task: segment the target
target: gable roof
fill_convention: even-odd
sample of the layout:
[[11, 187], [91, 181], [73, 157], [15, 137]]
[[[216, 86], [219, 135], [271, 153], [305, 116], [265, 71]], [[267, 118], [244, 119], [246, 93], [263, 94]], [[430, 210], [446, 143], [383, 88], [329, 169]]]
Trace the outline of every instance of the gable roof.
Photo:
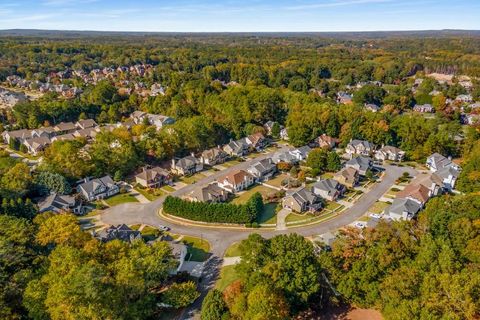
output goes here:
[[195, 166], [200, 161], [195, 157], [190, 155], [180, 159], [175, 162], [175, 166], [178, 167], [183, 168], [187, 168], [193, 166]]
[[169, 177], [170, 175], [168, 171], [162, 168], [158, 167], [153, 167], [155, 168], [144, 168], [143, 171], [135, 176], [139, 178], [148, 181], [152, 181], [156, 180], [159, 176]]
[[306, 188], [302, 188], [298, 190], [290, 194], [290, 195], [297, 203], [301, 205], [308, 204], [312, 204], [317, 202], [321, 199], [319, 197], [315, 195], [312, 191]]
[[346, 181], [355, 181], [357, 174], [358, 176], [358, 172], [356, 169], [350, 167], [344, 168], [335, 174], [336, 177], [342, 176], [345, 180]]
[[218, 180], [222, 182], [226, 180], [231, 184], [233, 185], [237, 185], [243, 182], [247, 178], [254, 178], [251, 174], [246, 171], [242, 170], [237, 170], [239, 171], [234, 171], [224, 176]]
[[44, 211], [52, 209], [57, 212], [63, 210], [67, 209], [69, 207], [74, 205], [75, 203], [75, 199], [73, 196], [65, 195], [60, 195], [56, 193], [52, 193], [39, 201], [38, 206], [40, 212], [44, 212]]
[[112, 178], [108, 175], [101, 178], [98, 178], [87, 181], [79, 185], [79, 189], [80, 188], [85, 191], [85, 192], [90, 193], [97, 189], [98, 187], [103, 186], [107, 188], [111, 188], [111, 187], [115, 186], [115, 184]]
[[86, 119], [82, 120], [78, 120], [76, 124], [82, 129], [91, 128], [97, 126], [97, 123], [92, 119]]
[[217, 183], [213, 183], [206, 186], [199, 188], [198, 188], [191, 192], [190, 197], [193, 198], [197, 199], [199, 201], [205, 202], [210, 200], [213, 198], [222, 197], [226, 192], [225, 190], [219, 187]]
[[66, 131], [75, 130], [76, 128], [75, 124], [71, 122], [61, 122], [54, 126], [54, 130], [57, 131]]
[[137, 230], [133, 230], [126, 225], [122, 224], [117, 226], [111, 226], [98, 232], [97, 236], [101, 241], [106, 242], [119, 239], [123, 241], [130, 242], [136, 239], [141, 239], [141, 232]]
[[340, 187], [341, 189], [341, 184], [337, 181], [333, 179], [325, 179], [317, 182], [313, 185], [313, 188], [325, 191], [329, 193], [335, 193]]
[[359, 157], [355, 157], [351, 159], [346, 162], [346, 166], [351, 166], [356, 167], [357, 165], [359, 169], [363, 171], [364, 170], [366, 170], [371, 167], [372, 163], [372, 159], [368, 157], [360, 156]]
[[421, 184], [410, 184], [403, 189], [405, 190], [400, 191], [397, 195], [398, 198], [405, 198], [409, 197], [417, 200], [421, 202], [422, 203], [426, 203], [430, 197], [430, 192], [429, 188]]
[[389, 209], [389, 212], [391, 212], [395, 214], [401, 215], [405, 212], [409, 213], [410, 214], [415, 214], [419, 212], [422, 206], [418, 203], [410, 199], [396, 198]]

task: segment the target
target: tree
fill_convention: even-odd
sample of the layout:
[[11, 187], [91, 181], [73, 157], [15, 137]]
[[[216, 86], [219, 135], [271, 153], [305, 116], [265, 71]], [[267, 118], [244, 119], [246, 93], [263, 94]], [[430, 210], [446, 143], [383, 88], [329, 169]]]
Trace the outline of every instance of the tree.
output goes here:
[[181, 283], [175, 283], [166, 290], [162, 295], [162, 301], [166, 304], [171, 306], [175, 308], [179, 308], [184, 307], [190, 304], [199, 297], [199, 293], [196, 288], [196, 284], [192, 281]]
[[47, 171], [42, 171], [34, 177], [34, 182], [40, 190], [40, 193], [44, 194], [48, 194], [50, 192], [55, 192], [59, 194], [71, 194], [71, 187], [66, 178], [60, 174]]
[[5, 190], [6, 196], [17, 197], [21, 197], [25, 195], [29, 190], [29, 188], [32, 183], [32, 178], [30, 173], [30, 169], [24, 162], [16, 164], [5, 173], [1, 179], [1, 187]]
[[274, 122], [271, 129], [271, 136], [275, 139], [279, 139], [280, 137], [281, 128], [278, 122]]
[[268, 285], [256, 285], [248, 294], [247, 300], [248, 308], [244, 319], [250, 319], [279, 320], [288, 319], [289, 311], [289, 307], [287, 302], [281, 293]]
[[41, 166], [45, 168], [46, 171], [48, 171], [60, 174], [68, 179], [76, 180], [88, 176], [93, 170], [93, 166], [90, 159], [85, 154], [83, 148], [86, 143], [79, 140], [73, 140], [71, 141], [56, 141], [45, 150], [44, 155], [44, 160]]
[[329, 152], [327, 156], [326, 165], [326, 170], [330, 172], [335, 172], [340, 170], [341, 168], [341, 160], [339, 155], [335, 152]]
[[354, 94], [353, 99], [354, 102], [360, 104], [370, 103], [372, 104], [381, 105], [386, 94], [386, 91], [382, 88], [378, 86], [374, 85], [365, 85]]
[[316, 148], [311, 151], [307, 156], [306, 165], [312, 169], [312, 173], [313, 175], [317, 175], [321, 173], [327, 169], [327, 165], [328, 151], [322, 148]]
[[215, 289], [209, 291], [205, 297], [202, 303], [201, 314], [201, 320], [220, 320], [225, 319], [224, 316], [228, 311], [227, 305], [223, 299], [222, 294], [219, 290]]

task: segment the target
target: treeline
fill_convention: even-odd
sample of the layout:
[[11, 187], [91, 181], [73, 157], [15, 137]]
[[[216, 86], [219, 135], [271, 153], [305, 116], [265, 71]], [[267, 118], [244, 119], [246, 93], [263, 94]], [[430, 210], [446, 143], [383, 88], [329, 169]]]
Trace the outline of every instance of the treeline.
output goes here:
[[263, 209], [263, 200], [261, 194], [257, 192], [249, 199], [247, 203], [240, 205], [225, 203], [215, 203], [197, 202], [184, 200], [177, 197], [168, 196], [165, 200], [163, 205], [163, 209], [165, 213], [187, 219], [195, 221], [221, 223], [248, 224], [254, 222]]

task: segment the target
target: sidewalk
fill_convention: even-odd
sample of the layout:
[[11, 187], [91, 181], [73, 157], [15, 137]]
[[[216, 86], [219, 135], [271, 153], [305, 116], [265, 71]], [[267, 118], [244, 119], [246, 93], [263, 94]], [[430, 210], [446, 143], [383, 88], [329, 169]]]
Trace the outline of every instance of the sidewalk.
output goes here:
[[277, 223], [276, 230], [285, 230], [287, 229], [286, 222], [286, 218], [291, 212], [291, 210], [283, 208], [277, 214]]

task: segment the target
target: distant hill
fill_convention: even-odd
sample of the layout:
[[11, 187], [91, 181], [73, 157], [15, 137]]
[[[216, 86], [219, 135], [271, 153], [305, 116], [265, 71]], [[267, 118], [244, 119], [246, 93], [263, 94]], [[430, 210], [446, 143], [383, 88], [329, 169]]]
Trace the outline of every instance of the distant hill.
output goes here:
[[41, 37], [64, 38], [105, 37], [126, 37], [134, 36], [143, 37], [167, 37], [172, 36], [176, 37], [180, 36], [197, 37], [221, 36], [244, 37], [317, 37], [345, 39], [376, 39], [396, 37], [443, 37], [462, 36], [473, 37], [480, 36], [480, 30], [430, 30], [408, 31], [370, 31], [348, 32], [248, 32], [228, 33], [230, 32], [220, 33], [198, 33], [176, 32], [127, 32], [105, 31], [74, 31], [52, 30], [22, 29], [10, 29], [6, 30], [0, 30], [0, 37]]

